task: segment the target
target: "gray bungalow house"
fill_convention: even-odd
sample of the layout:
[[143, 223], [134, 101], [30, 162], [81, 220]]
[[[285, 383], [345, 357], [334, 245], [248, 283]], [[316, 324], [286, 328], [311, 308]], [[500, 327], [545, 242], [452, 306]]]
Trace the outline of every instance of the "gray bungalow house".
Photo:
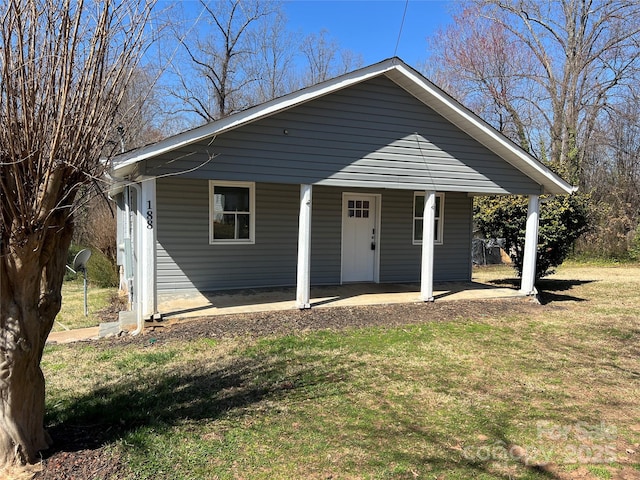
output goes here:
[[298, 308], [308, 308], [310, 285], [355, 282], [420, 282], [422, 300], [432, 301], [434, 281], [471, 281], [472, 201], [474, 195], [500, 194], [529, 196], [525, 267], [521, 286], [523, 294], [533, 294], [540, 194], [568, 194], [575, 189], [398, 58], [392, 58], [124, 154], [113, 160], [111, 195], [119, 206], [118, 238], [120, 257], [139, 321], [157, 314], [157, 293], [181, 291], [207, 291], [270, 286], [296, 286]]

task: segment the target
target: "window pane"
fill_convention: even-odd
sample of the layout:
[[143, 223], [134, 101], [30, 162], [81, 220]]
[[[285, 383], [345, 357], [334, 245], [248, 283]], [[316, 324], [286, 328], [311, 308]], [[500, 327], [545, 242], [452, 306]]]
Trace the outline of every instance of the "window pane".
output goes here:
[[357, 208], [362, 208], [362, 201], [359, 201], [359, 200], [355, 202], [356, 209]]
[[368, 209], [369, 207], [369, 201], [363, 201], [363, 208], [364, 208]]
[[231, 214], [226, 214], [224, 215], [216, 215], [214, 221], [213, 233], [214, 239], [235, 239], [235, 215]]
[[363, 218], [369, 218], [369, 210], [363, 210]]
[[249, 211], [249, 188], [222, 186], [216, 186], [214, 189], [214, 207], [216, 210], [220, 209], [226, 212], [240, 211], [247, 212]]
[[361, 218], [362, 214], [362, 211], [360, 210], [356, 210], [356, 216], [357, 218]]
[[414, 222], [415, 229], [414, 232], [414, 237], [416, 241], [420, 241], [422, 240], [423, 230], [423, 221], [420, 219], [416, 219]]
[[246, 214], [237, 214], [238, 230], [238, 239], [250, 239], [250, 215]]
[[414, 216], [418, 217], [422, 217], [424, 212], [424, 195], [416, 195], [414, 198]]
[[348, 203], [348, 208], [351, 209], [355, 207], [354, 201], [353, 200], [349, 200]]
[[441, 216], [441, 212], [440, 208], [441, 198], [438, 196], [436, 196], [435, 201], [435, 216], [439, 218]]
[[436, 242], [440, 240], [439, 237], [439, 221], [437, 218], [435, 221], [435, 231], [434, 235], [435, 239]]

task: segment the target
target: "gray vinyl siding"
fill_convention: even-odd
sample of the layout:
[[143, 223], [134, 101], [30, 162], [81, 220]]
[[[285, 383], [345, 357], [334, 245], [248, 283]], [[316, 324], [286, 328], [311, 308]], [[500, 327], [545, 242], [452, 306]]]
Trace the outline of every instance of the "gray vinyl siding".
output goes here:
[[210, 245], [209, 240], [209, 186], [207, 180], [167, 178], [157, 180], [157, 271], [159, 291], [194, 289], [203, 291], [264, 286], [291, 285], [295, 283], [297, 251], [299, 187], [293, 185], [256, 183], [256, 200], [255, 245]]
[[418, 190], [426, 188], [442, 191], [533, 194], [541, 192], [541, 187], [515, 168], [490, 151], [387, 78], [379, 77], [314, 100], [217, 136], [213, 141], [201, 142], [146, 161], [146, 173], [150, 175], [173, 174], [195, 169], [182, 175], [193, 178], [216, 178], [222, 180], [247, 180], [247, 172], [253, 181], [298, 184], [302, 183], [332, 186]]
[[[299, 197], [299, 185], [256, 183], [255, 245], [209, 245], [209, 186], [207, 180], [170, 177], [157, 180], [157, 271], [159, 291], [192, 290], [208, 291], [241, 288], [295, 285], [296, 276]], [[411, 282], [419, 280], [421, 247], [412, 245], [413, 191], [383, 190], [367, 189], [367, 193], [382, 194], [380, 281], [385, 282]], [[311, 284], [336, 284], [340, 282], [341, 264], [342, 192], [346, 189], [331, 187], [313, 187]], [[448, 193], [445, 198], [444, 245], [436, 247], [436, 253], [434, 277], [436, 281], [470, 279], [471, 199], [463, 194]]]
[[[421, 245], [413, 245], [413, 191], [390, 191], [383, 196], [381, 224], [381, 253], [380, 282], [416, 282], [420, 280], [421, 253]], [[434, 247], [434, 281], [469, 281], [471, 277], [471, 251], [472, 199], [464, 193], [445, 193], [444, 202], [443, 231], [443, 243]]]
[[311, 267], [311, 283], [316, 285], [325, 284], [339, 284], [341, 279], [341, 248], [342, 210], [342, 190], [337, 188], [313, 187], [312, 204]]

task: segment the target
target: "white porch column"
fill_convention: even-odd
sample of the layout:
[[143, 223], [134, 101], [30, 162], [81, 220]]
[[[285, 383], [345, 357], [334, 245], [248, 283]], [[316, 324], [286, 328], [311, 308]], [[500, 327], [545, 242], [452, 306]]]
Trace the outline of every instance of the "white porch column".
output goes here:
[[535, 282], [537, 253], [538, 234], [539, 224], [539, 195], [530, 195], [529, 197], [524, 250], [523, 261], [521, 284], [520, 292], [526, 295], [534, 295], [537, 293], [534, 286]]
[[425, 198], [423, 218], [421, 269], [421, 299], [426, 302], [434, 302], [433, 289], [433, 276], [434, 254], [435, 230], [435, 218], [436, 192], [427, 190], [425, 193]]
[[310, 308], [310, 269], [311, 247], [311, 219], [312, 197], [312, 185], [302, 184], [300, 196], [299, 229], [298, 242], [297, 273], [297, 279], [296, 306], [300, 309], [306, 309]]
[[139, 306], [139, 312], [145, 320], [157, 314], [156, 256], [156, 178], [144, 178], [141, 182], [141, 191], [138, 231], [140, 236], [139, 269], [140, 274]]

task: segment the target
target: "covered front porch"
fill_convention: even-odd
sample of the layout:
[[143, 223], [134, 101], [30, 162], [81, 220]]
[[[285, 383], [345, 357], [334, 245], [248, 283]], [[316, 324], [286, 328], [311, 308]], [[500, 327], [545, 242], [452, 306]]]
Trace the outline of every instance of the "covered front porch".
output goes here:
[[[255, 312], [289, 310], [298, 308], [295, 299], [296, 287], [246, 289], [214, 292], [181, 292], [175, 293], [163, 292], [159, 293], [158, 304], [164, 318], [171, 319]], [[314, 308], [349, 307], [372, 305], [422, 302], [419, 283], [359, 283], [327, 286], [313, 286], [310, 290], [310, 306]], [[440, 301], [506, 299], [514, 299], [526, 297], [520, 289], [503, 287], [473, 281], [471, 282], [448, 282], [434, 284], [434, 298]]]

